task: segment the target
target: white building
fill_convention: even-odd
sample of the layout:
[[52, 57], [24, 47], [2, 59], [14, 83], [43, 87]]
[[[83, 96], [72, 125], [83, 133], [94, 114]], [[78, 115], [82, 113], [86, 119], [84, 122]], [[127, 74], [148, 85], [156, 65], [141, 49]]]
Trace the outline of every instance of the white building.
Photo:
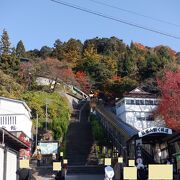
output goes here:
[[6, 130], [2, 128], [0, 128], [0, 180], [17, 180], [17, 176], [16, 171], [17, 171], [19, 162], [18, 163], [19, 154], [19, 150], [28, 148], [28, 146], [16, 137]]
[[27, 137], [32, 138], [32, 134], [31, 132], [32, 128], [31, 111], [30, 109], [24, 101], [17, 100], [3, 97], [0, 97], [0, 127], [4, 128], [8, 131], [13, 132], [21, 131], [25, 133]]
[[124, 95], [124, 98], [123, 98], [116, 103], [116, 115], [121, 119], [127, 123], [131, 125], [136, 128], [136, 129], [141, 130], [151, 127], [156, 126], [164, 126], [164, 122], [162, 120], [154, 119], [153, 113], [156, 109], [159, 102], [159, 101], [156, 96], [150, 93], [144, 91], [140, 88], [136, 88], [128, 93], [129, 94]]

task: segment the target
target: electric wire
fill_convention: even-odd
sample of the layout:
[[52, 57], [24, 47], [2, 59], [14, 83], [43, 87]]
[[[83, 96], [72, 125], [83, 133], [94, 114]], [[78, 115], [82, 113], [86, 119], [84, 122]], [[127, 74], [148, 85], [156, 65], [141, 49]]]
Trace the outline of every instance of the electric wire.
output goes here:
[[95, 0], [88, 0], [95, 3], [101, 5], [115, 9], [126, 12], [132, 14], [146, 18], [150, 19], [154, 21], [160, 22], [166, 24], [178, 27], [180, 27], [180, 25], [178, 24], [176, 24], [171, 22], [156, 18], [150, 16], [144, 15], [140, 13], [126, 9], [115, 6], [102, 2]]
[[92, 11], [94, 10], [86, 9], [84, 8], [71, 3], [72, 4], [63, 1], [57, 0], [49, 0], [52, 2], [63, 5], [67, 7], [70, 7], [81, 11], [86, 12], [90, 14], [93, 14], [107, 19], [115, 21], [121, 23], [131, 26], [141, 29], [152, 32], [157, 34], [161, 34], [161, 35], [169, 37], [180, 40], [180, 37], [175, 35], [170, 34], [157, 30], [153, 29], [140, 25], [126, 21], [121, 19], [117, 19], [117, 18], [106, 15], [100, 12]]

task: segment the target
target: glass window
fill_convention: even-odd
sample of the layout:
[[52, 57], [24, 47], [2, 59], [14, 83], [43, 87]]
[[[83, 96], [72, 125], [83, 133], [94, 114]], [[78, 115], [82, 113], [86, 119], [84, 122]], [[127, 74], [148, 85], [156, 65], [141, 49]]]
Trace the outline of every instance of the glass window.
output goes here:
[[145, 105], [153, 105], [153, 100], [145, 100]]
[[140, 105], [140, 100], [136, 100], [136, 105]]
[[149, 121], [154, 121], [154, 117], [152, 115], [148, 115], [150, 116], [146, 117], [146, 120]]
[[127, 99], [126, 102], [126, 104], [135, 104], [135, 101], [132, 99]]
[[144, 100], [140, 100], [140, 105], [144, 105]]
[[136, 117], [136, 119], [140, 121], [144, 121], [145, 119], [145, 117]]

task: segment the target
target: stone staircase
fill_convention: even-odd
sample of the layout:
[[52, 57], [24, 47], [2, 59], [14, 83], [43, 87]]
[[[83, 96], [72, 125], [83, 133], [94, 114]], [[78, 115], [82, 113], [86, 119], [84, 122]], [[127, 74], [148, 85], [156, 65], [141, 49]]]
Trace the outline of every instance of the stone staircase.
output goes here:
[[68, 166], [68, 170], [67, 173], [68, 175], [79, 174], [96, 174], [96, 175], [100, 174], [104, 174], [104, 166], [92, 166], [88, 165], [90, 166]]
[[68, 165], [73, 172], [77, 170], [74, 170], [75, 167], [80, 170], [77, 171], [83, 171], [86, 169], [85, 165], [95, 165], [97, 164], [97, 160], [92, 149], [93, 145], [93, 139], [91, 129], [90, 122], [88, 122], [89, 112], [89, 107], [88, 103], [86, 101], [82, 102], [78, 108], [79, 108], [79, 113], [80, 117], [78, 119], [74, 117], [69, 126], [66, 139], [66, 157], [68, 160]]

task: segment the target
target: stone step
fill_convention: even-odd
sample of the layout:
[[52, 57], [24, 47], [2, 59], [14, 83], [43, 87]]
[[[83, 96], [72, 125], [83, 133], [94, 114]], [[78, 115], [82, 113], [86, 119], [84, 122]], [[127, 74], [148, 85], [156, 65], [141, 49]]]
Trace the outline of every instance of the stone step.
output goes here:
[[68, 175], [79, 174], [104, 174], [104, 166], [68, 166], [68, 170], [67, 173]]

